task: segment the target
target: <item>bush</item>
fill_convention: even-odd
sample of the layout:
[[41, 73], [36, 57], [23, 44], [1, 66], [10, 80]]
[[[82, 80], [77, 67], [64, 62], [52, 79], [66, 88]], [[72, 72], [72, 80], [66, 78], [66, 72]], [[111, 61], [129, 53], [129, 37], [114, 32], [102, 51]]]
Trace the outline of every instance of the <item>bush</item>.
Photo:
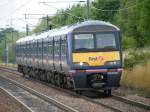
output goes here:
[[145, 49], [141, 49], [135, 50], [135, 49], [131, 51], [124, 57], [124, 71], [121, 78], [121, 85], [126, 87], [131, 88], [135, 90], [139, 90], [143, 92], [145, 95], [145, 92], [148, 96], [150, 93], [150, 83], [149, 85], [150, 79], [150, 54], [149, 50]]
[[132, 70], [124, 70], [123, 74], [122, 75], [121, 81], [121, 85], [127, 87], [127, 88], [131, 88], [135, 90], [139, 90], [141, 94], [142, 93], [143, 95], [143, 93], [149, 96], [150, 94], [150, 83], [149, 85], [150, 81], [150, 62], [146, 62], [145, 64], [141, 64], [134, 66]]
[[137, 46], [136, 40], [132, 37], [127, 37], [123, 36], [122, 39], [122, 46], [124, 50], [132, 48], [136, 48]]
[[124, 59], [124, 68], [127, 69], [133, 69], [134, 66], [139, 64], [143, 64], [147, 62], [148, 59], [149, 61], [150, 57], [150, 53], [148, 52], [143, 52], [133, 51], [129, 53], [128, 56], [127, 55]]

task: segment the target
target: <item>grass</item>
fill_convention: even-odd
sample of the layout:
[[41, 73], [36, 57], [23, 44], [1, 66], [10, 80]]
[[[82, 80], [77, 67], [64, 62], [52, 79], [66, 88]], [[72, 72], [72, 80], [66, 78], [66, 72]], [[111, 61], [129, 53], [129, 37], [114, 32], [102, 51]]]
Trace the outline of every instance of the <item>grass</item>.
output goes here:
[[139, 64], [133, 67], [132, 70], [126, 69], [123, 74], [121, 80], [121, 85], [126, 87], [129, 88], [142, 91], [142, 92], [148, 94], [146, 95], [150, 96], [150, 61], [144, 64]]
[[16, 69], [17, 65], [15, 64], [9, 63], [5, 64], [7, 63], [0, 63], [0, 66], [11, 67], [15, 67]]
[[122, 75], [121, 81], [121, 85], [125, 87], [140, 91], [145, 94], [149, 96], [150, 96], [150, 54], [149, 50], [131, 50], [133, 51], [129, 51], [127, 55], [124, 58], [124, 71]]

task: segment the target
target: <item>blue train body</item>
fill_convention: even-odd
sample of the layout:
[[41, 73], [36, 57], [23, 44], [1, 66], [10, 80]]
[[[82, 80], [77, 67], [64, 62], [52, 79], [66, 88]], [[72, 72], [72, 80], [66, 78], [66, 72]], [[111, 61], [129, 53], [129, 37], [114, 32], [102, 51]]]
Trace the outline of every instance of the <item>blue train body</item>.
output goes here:
[[38, 35], [34, 35], [26, 37], [19, 39], [16, 43], [16, 58], [18, 66], [18, 71], [26, 75], [42, 80], [48, 81], [58, 86], [67, 88], [71, 88], [75, 90], [97, 90], [101, 89], [110, 94], [112, 88], [116, 88], [119, 87], [119, 83], [122, 71], [122, 57], [121, 38], [121, 34], [119, 28], [107, 22], [99, 21], [84, 21], [86, 22], [79, 23], [72, 26], [68, 26], [57, 29], [52, 30], [42, 33]]

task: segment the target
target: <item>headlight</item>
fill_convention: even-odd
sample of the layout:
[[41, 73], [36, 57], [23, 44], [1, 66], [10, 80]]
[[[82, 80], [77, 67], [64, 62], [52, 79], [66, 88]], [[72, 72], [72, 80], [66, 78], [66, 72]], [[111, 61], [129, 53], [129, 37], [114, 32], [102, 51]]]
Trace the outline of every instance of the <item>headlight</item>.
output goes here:
[[114, 61], [106, 61], [104, 65], [113, 65], [111, 66], [116, 65], [120, 64], [120, 60], [116, 60]]
[[77, 66], [87, 66], [90, 65], [86, 62], [74, 62], [74, 65]]

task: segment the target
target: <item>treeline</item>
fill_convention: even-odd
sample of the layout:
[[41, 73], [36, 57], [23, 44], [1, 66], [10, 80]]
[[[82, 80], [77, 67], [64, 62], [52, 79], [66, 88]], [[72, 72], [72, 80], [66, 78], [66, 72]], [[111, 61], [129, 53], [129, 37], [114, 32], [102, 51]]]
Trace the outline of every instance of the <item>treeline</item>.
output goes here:
[[[98, 0], [93, 0], [95, 1], [90, 0], [93, 2], [90, 5], [90, 14], [89, 19], [94, 20], [99, 20], [108, 21], [116, 25], [121, 29], [123, 37], [122, 41], [123, 43], [123, 49], [133, 48], [149, 46], [150, 44], [150, 0]], [[49, 19], [49, 24], [52, 28], [58, 28], [62, 26], [69, 25], [86, 20], [87, 18], [87, 8], [86, 4], [82, 4], [81, 3], [74, 5], [71, 7], [57, 11], [56, 15], [54, 17], [50, 18]], [[9, 61], [11, 62], [15, 62], [15, 41], [20, 37], [24, 36], [26, 34], [15, 30], [12, 28], [8, 28], [6, 29], [1, 29], [0, 34], [0, 59], [5, 59], [5, 37], [7, 44], [9, 53]], [[44, 16], [42, 20], [41, 20], [33, 31], [30, 31], [30, 34], [43, 32], [45, 30], [49, 29], [49, 26], [47, 26], [46, 16], [45, 18]]]
[[[15, 50], [16, 40], [25, 35], [24, 34], [24, 33], [18, 31], [12, 28], [8, 28], [4, 29], [1, 29], [0, 34], [0, 62], [6, 62], [6, 58], [7, 58], [9, 63], [15, 63]], [[8, 57], [5, 56], [8, 55]]]
[[[123, 36], [123, 47], [124, 49], [148, 46], [150, 43], [150, 17], [150, 0], [102, 0], [95, 0], [91, 3], [90, 8], [90, 17], [88, 18], [95, 20], [99, 20], [108, 21], [116, 25], [121, 29]], [[66, 9], [59, 10], [56, 14], [55, 16], [50, 19], [49, 24], [54, 28], [66, 25], [69, 25], [78, 22], [84, 21], [87, 17], [86, 9], [86, 5], [76, 4], [78, 5], [73, 5], [73, 6]], [[33, 31], [35, 33], [41, 32], [47, 28], [46, 21], [44, 18], [37, 26]]]

